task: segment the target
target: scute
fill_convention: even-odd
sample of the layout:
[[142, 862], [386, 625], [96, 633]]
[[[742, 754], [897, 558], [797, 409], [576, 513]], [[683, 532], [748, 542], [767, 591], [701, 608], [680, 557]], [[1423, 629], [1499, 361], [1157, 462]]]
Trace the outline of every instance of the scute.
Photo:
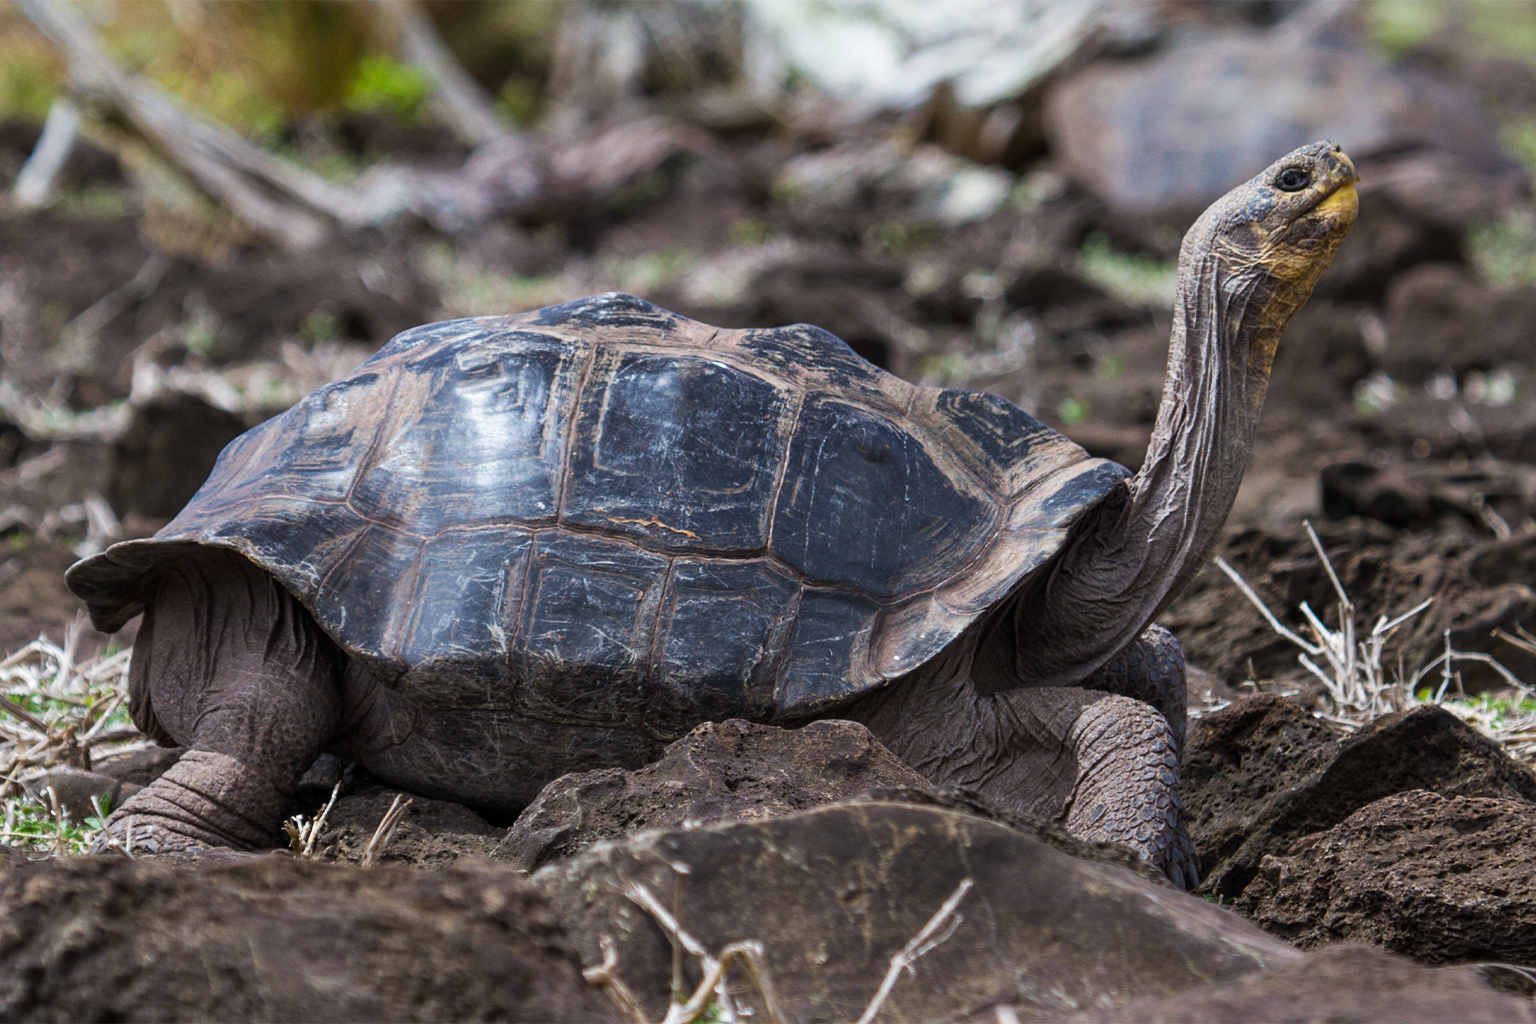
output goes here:
[[988, 534], [999, 515], [997, 505], [961, 473], [945, 473], [928, 450], [898, 424], [847, 402], [819, 397], [806, 403], [790, 452], [785, 481], [774, 514], [773, 550], [816, 584], [841, 584], [882, 600], [937, 586], [975, 557], [975, 539]]
[[589, 378], [573, 440], [563, 518], [567, 523], [630, 534], [671, 550], [745, 552], [765, 547], [772, 491], [785, 444], [779, 426], [790, 403], [787, 393], [759, 377], [705, 358], [629, 353], [610, 360], [599, 359]]
[[445, 705], [494, 703], [494, 687], [511, 683], [508, 655], [523, 584], [533, 543], [533, 531], [500, 526], [490, 531], [450, 531], [426, 540], [411, 601], [411, 618], [398, 656], [406, 664], [441, 681], [439, 687], [465, 690], [457, 696], [439, 692], [438, 700]]
[[879, 616], [879, 606], [865, 596], [856, 593], [807, 587], [803, 590], [777, 694], [777, 706], [794, 717], [812, 714], [869, 688], [879, 678], [870, 671], [867, 658], [872, 629]]
[[674, 565], [663, 611], [655, 670], [655, 697], [646, 714], [647, 728], [661, 735], [679, 735], [702, 718], [714, 720], [727, 717], [769, 718], [774, 716], [776, 671], [793, 629], [801, 591], [797, 579], [763, 560], [744, 562], [678, 560]]
[[403, 333], [346, 379], [323, 388], [230, 444], [199, 494], [155, 539], [123, 542], [71, 568], [68, 579], [100, 625], [120, 624], [142, 607], [144, 583], [158, 565], [205, 544], [234, 549], [275, 575], [350, 654], [387, 672], [393, 695], [420, 710], [528, 718], [606, 736], [616, 729], [670, 739], [702, 720], [736, 715], [785, 722], [825, 711], [930, 659], [1058, 549], [1069, 525], [1126, 476], [995, 395], [914, 387], [863, 361], [831, 334], [802, 324], [775, 330], [721, 330], [680, 317], [631, 296], [602, 295], [526, 314], [432, 324]]
[[[523, 684], [518, 686], [513, 707], [543, 720], [637, 725], [650, 695], [647, 680], [651, 636], [655, 630], [669, 560], [629, 545], [594, 536], [547, 531], [537, 535], [533, 562], [523, 594], [524, 608], [513, 643], [513, 660]], [[593, 687], [593, 678], [604, 679], [604, 686]]]
[[545, 308], [529, 315], [534, 323], [540, 326], [584, 328], [601, 327], [640, 327], [669, 331], [682, 321], [680, 317], [637, 297], [619, 293], [605, 293]]
[[353, 507], [368, 519], [427, 537], [455, 525], [497, 523], [554, 523], [559, 501], [564, 436], [551, 432], [550, 405], [563, 373], [575, 373], [566, 352], [543, 336], [513, 331], [489, 344], [466, 338], [434, 348], [399, 370], [389, 420], [368, 455], [350, 497]]
[[361, 532], [324, 577], [313, 600], [313, 611], [321, 623], [333, 623], [337, 633], [347, 637], [349, 645], [376, 662], [381, 662], [398, 671], [406, 668], [399, 654], [409, 616], [423, 544], [418, 538], [379, 526], [370, 526]]

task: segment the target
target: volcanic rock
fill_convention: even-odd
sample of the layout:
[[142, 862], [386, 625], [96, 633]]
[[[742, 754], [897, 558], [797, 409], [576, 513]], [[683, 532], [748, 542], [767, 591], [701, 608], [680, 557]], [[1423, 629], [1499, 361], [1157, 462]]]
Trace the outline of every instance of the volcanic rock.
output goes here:
[[1076, 1019], [1104, 1022], [1219, 1024], [1284, 1024], [1320, 1021], [1341, 1022], [1411, 1021], [1480, 1024], [1484, 1022], [1536, 1022], [1536, 1014], [1527, 1001], [1492, 991], [1476, 971], [1468, 968], [1429, 969], [1365, 945], [1339, 944], [1266, 972], [1246, 975], [1236, 980], [1192, 988], [1171, 996], [1150, 997]]
[[128, 427], [113, 447], [114, 466], [106, 497], [119, 516], [136, 513], [144, 516], [168, 518], [176, 515], [207, 478], [223, 448], [249, 426], [240, 416], [214, 406], [199, 396], [181, 392], [169, 392], [135, 408]]
[[66, 821], [77, 826], [85, 823], [87, 819], [98, 814], [97, 805], [107, 810], [118, 806], [143, 787], [105, 775], [61, 764], [21, 779], [23, 790], [46, 807], [57, 800], [60, 813]]
[[93, 764], [93, 770], [102, 775], [110, 777], [123, 783], [138, 786], [147, 786], [176, 764], [186, 749], [181, 747], [160, 747], [156, 746], [108, 758]]
[[1530, 361], [1529, 326], [1536, 318], [1536, 287], [1494, 288], [1484, 283], [1465, 267], [1449, 263], [1426, 263], [1396, 276], [1387, 292], [1383, 324], [1388, 342], [1378, 358], [1381, 368], [1395, 379], [1411, 385], [1421, 384], [1437, 373], [1448, 372], [1464, 380], [1466, 373]]
[[[1231, 32], [1207, 35], [1142, 60], [1096, 63], [1064, 81], [1048, 98], [1046, 116], [1053, 147], [1071, 174], [1121, 213], [1136, 214], [1198, 209], [1266, 166], [1278, 154], [1320, 139], [1335, 140], [1357, 159], [1378, 154], [1434, 154], [1430, 170], [1436, 182], [1446, 178], [1447, 164], [1497, 181], [1518, 181], [1518, 165], [1502, 154], [1492, 125], [1473, 92], [1423, 75], [1387, 67], [1349, 49], [1295, 43], [1278, 34]], [[1405, 191], [1426, 190], [1422, 177], [1400, 172], [1414, 183]], [[1469, 191], [1459, 176], [1460, 188], [1428, 189], [1453, 193]]]
[[[1488, 529], [1496, 516], [1504, 522], [1522, 522], [1536, 512], [1536, 468], [1488, 458], [1479, 464], [1422, 460], [1382, 466], [1356, 461], [1337, 463], [1324, 467], [1320, 475], [1323, 512], [1332, 519], [1361, 515], [1400, 529], [1415, 530], [1434, 529], [1446, 515], [1460, 517], [1475, 528]], [[1536, 592], [1526, 591], [1527, 605], [1536, 603]]]
[[1308, 948], [1345, 938], [1369, 943], [1431, 963], [1493, 961], [1536, 965], [1536, 851], [1530, 840], [1536, 833], [1536, 804], [1517, 800], [1444, 796], [1423, 790], [1403, 793], [1371, 803], [1326, 832], [1301, 837], [1284, 854], [1263, 857], [1257, 877], [1246, 888], [1236, 907], [1271, 933]]
[[94, 857], [26, 862], [15, 856], [0, 872], [0, 1019], [46, 1021], [103, 1020], [299, 1021], [615, 1020], [611, 1007], [582, 980], [578, 963], [547, 904], [515, 873], [501, 866], [456, 867], [430, 874], [399, 868], [359, 869], [264, 855], [236, 860], [180, 861]]
[[1443, 710], [1430, 704], [1386, 716], [1345, 737], [1291, 701], [1271, 695], [1248, 697], [1192, 723], [1185, 759], [1182, 794], [1189, 811], [1187, 823], [1200, 857], [1204, 891], [1235, 899], [1256, 876], [1265, 854], [1284, 855], [1298, 837], [1327, 830], [1374, 801], [1405, 791], [1424, 789], [1450, 796], [1476, 796], [1507, 800], [1536, 800], [1536, 776], [1503, 753], [1496, 744]]
[[862, 724], [837, 720], [818, 721], [793, 730], [734, 720], [703, 724], [669, 746], [661, 759], [634, 772], [616, 768], [566, 775], [549, 783], [517, 820], [494, 855], [528, 871], [577, 852], [598, 841], [648, 829], [661, 829], [802, 811], [881, 787], [925, 787], [928, 781], [897, 759]]
[[[601, 844], [539, 870], [530, 880], [550, 901], [589, 965], [602, 962], [605, 935], [616, 953], [612, 969], [653, 1019], [661, 1017], [672, 989], [673, 948], [657, 917], [637, 903], [649, 897], [712, 956], [734, 941], [761, 942], [763, 966], [786, 1019], [801, 1021], [855, 1020], [875, 996], [895, 957], [928, 927], [926, 952], [895, 977], [880, 1018], [895, 1021], [950, 1021], [1009, 1002], [1020, 1019], [1058, 1019], [1085, 1006], [1110, 1006], [1141, 996], [1165, 994], [1290, 963], [1301, 954], [1229, 912], [1115, 866], [1083, 861], [1002, 824], [950, 809], [876, 800], [840, 803], [779, 817], [652, 833]], [[747, 985], [733, 987], [761, 1019], [764, 1008], [760, 993]], [[688, 987], [700, 981], [696, 963], [688, 964]]]

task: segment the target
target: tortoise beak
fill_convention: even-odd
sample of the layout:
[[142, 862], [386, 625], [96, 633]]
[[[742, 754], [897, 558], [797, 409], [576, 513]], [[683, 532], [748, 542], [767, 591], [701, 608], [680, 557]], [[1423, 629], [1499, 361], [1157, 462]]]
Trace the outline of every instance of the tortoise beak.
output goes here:
[[1355, 181], [1351, 180], [1335, 190], [1326, 197], [1315, 207], [1313, 212], [1329, 216], [1346, 216], [1352, 218], [1358, 213], [1358, 197]]
[[1331, 217], [1343, 217], [1352, 221], [1358, 210], [1358, 195], [1356, 189], [1359, 176], [1353, 162], [1337, 143], [1323, 143], [1327, 147], [1320, 160], [1325, 174], [1336, 182], [1334, 189], [1313, 208], [1313, 213]]

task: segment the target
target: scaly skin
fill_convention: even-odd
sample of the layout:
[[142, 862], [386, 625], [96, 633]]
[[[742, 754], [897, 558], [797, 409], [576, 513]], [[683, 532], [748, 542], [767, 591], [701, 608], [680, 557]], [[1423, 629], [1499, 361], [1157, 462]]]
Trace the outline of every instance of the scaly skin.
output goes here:
[[1093, 680], [1128, 690], [1131, 695], [1081, 687], [1026, 687], [981, 694], [971, 679], [965, 645], [959, 645], [913, 675], [863, 700], [843, 714], [867, 725], [896, 755], [935, 784], [972, 788], [1005, 807], [1064, 825], [1078, 838], [1117, 842], [1131, 847], [1187, 890], [1198, 883], [1198, 859], [1179, 816], [1183, 806], [1178, 796], [1180, 733], [1143, 695], [1155, 696], [1182, 722], [1184, 693], [1173, 694], [1171, 682], [1183, 680], [1183, 655], [1169, 633], [1151, 629]]
[[342, 703], [338, 675], [343, 655], [319, 629], [308, 612], [268, 574], [232, 552], [208, 549], [166, 564], [153, 579], [130, 670], [130, 711], [137, 726], [161, 741], [190, 748], [174, 768], [128, 800], [109, 817], [105, 835], [126, 845], [131, 822], [135, 848], [183, 852], [209, 848], [266, 849], [302, 774], [341, 725]]
[[1084, 688], [1122, 695], [1144, 701], [1160, 711], [1170, 726], [1178, 749], [1181, 754], [1186, 731], [1187, 695], [1184, 654], [1178, 640], [1164, 627], [1153, 624], [1113, 660], [1081, 683]]
[[95, 852], [101, 852], [115, 843], [125, 849], [154, 853], [188, 853], [227, 849], [254, 850], [270, 847], [272, 831], [282, 815], [288, 799], [264, 777], [233, 758], [209, 751], [190, 750], [168, 771], [110, 815], [102, 836], [95, 843]]

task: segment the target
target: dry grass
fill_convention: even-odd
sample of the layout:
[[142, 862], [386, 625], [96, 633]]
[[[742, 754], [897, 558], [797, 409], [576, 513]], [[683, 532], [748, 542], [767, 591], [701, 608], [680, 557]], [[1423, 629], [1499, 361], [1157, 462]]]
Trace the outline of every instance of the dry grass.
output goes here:
[[[696, 960], [704, 977], [691, 993], [679, 987], [661, 1024], [692, 1024], [699, 1021], [737, 1022], [753, 1015], [729, 993], [725, 979], [732, 965], [740, 964], [769, 1023], [785, 1020], [771, 976], [766, 972], [762, 943], [752, 940], [730, 942], [716, 956], [681, 926], [674, 915], [641, 883], [625, 883], [621, 893], [647, 913], [671, 941], [678, 960], [685, 955]], [[902, 973], [912, 973], [912, 964], [949, 938], [964, 919], [957, 910], [975, 883], [968, 877], [964, 879], [911, 940], [892, 956], [882, 982], [858, 1019], [858, 1024], [870, 1024], [879, 1014]], [[631, 1024], [648, 1024], [648, 1019], [631, 989], [616, 973], [617, 955], [612, 937], [606, 934], [599, 937], [605, 958], [601, 964], [582, 971], [587, 981], [608, 996], [611, 1002]], [[1000, 1021], [1013, 1014], [998, 1010]], [[681, 984], [680, 976], [674, 978], [675, 987]]]
[[60, 853], [84, 852], [90, 846], [106, 808], [82, 827], [66, 823], [55, 802], [26, 795], [20, 780], [60, 764], [87, 770], [95, 759], [152, 745], [130, 722], [126, 704], [128, 667], [131, 651], [108, 648], [95, 657], [79, 658], [79, 644], [84, 624], [81, 618], [68, 630], [62, 646], [42, 636], [0, 662], [0, 803], [3, 807], [4, 823], [0, 843]]
[[[1384, 649], [1394, 631], [1430, 606], [1432, 598], [1394, 616], [1380, 615], [1368, 631], [1357, 622], [1358, 610], [1342, 585], [1310, 522], [1306, 530], [1338, 597], [1338, 626], [1331, 629], [1304, 601], [1299, 608], [1311, 640], [1286, 627], [1231, 565], [1219, 557], [1216, 562], [1276, 633], [1300, 649], [1299, 662], [1322, 683], [1325, 708], [1315, 714], [1351, 731], [1382, 715], [1426, 704], [1438, 705], [1488, 735], [1516, 760], [1536, 765], [1536, 692], [1488, 654], [1454, 650], [1447, 630], [1444, 652], [1409, 675], [1399, 670], [1391, 679], [1383, 664]], [[1456, 665], [1473, 661], [1492, 668], [1508, 684], [1505, 694], [1467, 694]], [[1520, 628], [1518, 637], [1497, 631], [1505, 641], [1536, 654], [1536, 637]]]
[[292, 852], [297, 856], [308, 859], [313, 858], [317, 842], [325, 827], [327, 819], [341, 793], [342, 782], [338, 781], [334, 786], [327, 802], [319, 814], [313, 820], [301, 815], [295, 815], [283, 822], [283, 828], [289, 839]]
[[389, 807], [384, 814], [364, 850], [359, 863], [362, 868], [371, 867], [378, 861], [413, 802], [402, 794], [397, 793]]

